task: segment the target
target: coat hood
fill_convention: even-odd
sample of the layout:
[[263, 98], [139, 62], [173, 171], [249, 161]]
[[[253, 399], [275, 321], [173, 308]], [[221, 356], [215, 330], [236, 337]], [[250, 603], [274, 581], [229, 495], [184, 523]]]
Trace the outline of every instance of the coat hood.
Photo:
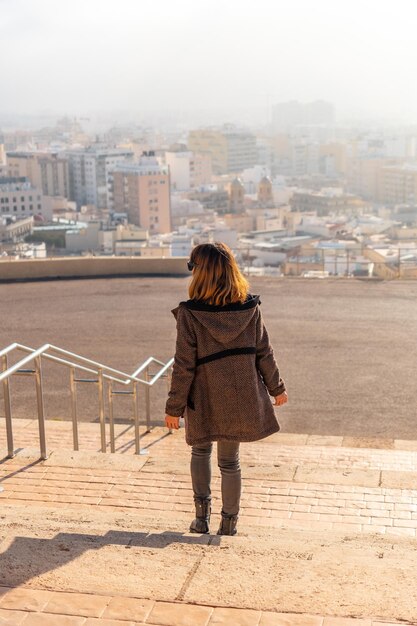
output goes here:
[[242, 304], [238, 303], [222, 306], [210, 305], [199, 301], [189, 300], [181, 303], [172, 312], [176, 318], [180, 307], [185, 307], [191, 314], [210, 334], [216, 341], [222, 344], [226, 344], [235, 340], [246, 328], [256, 313], [257, 307], [260, 303], [260, 298], [256, 295], [249, 295], [246, 301]]

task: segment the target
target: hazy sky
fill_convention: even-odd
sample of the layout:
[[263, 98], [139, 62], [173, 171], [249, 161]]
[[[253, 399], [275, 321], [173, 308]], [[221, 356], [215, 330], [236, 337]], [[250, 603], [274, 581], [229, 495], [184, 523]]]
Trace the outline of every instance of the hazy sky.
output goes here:
[[35, 113], [46, 111], [79, 114], [89, 110], [128, 110], [133, 111], [263, 107], [270, 101], [326, 99], [334, 103], [339, 116], [361, 111], [381, 117], [403, 117], [405, 121], [417, 121], [417, 57], [417, 0], [99, 0], [0, 0], [0, 113]]

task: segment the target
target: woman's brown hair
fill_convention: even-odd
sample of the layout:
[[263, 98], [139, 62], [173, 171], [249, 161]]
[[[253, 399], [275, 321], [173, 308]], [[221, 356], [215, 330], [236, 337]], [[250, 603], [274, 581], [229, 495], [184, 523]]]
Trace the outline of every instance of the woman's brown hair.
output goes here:
[[249, 287], [248, 282], [242, 274], [230, 249], [226, 244], [219, 242], [200, 244], [193, 248], [190, 257], [190, 261], [193, 266], [193, 274], [189, 289], [189, 297], [194, 300], [203, 301], [208, 304], [222, 306], [238, 302], [243, 303], [247, 298]]

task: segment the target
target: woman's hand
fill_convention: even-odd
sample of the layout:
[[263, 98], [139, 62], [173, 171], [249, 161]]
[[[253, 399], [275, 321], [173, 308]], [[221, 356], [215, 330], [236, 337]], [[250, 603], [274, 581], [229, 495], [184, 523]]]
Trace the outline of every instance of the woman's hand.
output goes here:
[[167, 428], [176, 430], [179, 429], [179, 422], [180, 418], [174, 416], [166, 415], [165, 418], [165, 423]]
[[275, 406], [281, 406], [288, 402], [288, 396], [287, 392], [283, 392], [283, 393], [277, 396], [275, 396]]

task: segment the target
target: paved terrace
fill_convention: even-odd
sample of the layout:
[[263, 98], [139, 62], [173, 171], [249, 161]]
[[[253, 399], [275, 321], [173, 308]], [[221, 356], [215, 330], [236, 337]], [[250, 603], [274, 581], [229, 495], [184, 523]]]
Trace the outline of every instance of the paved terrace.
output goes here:
[[[417, 442], [407, 441], [278, 434], [255, 444], [242, 444], [243, 494], [238, 537], [219, 537], [215, 534], [219, 521], [219, 474], [214, 469], [212, 534], [199, 536], [187, 532], [193, 509], [188, 464], [188, 450], [181, 431], [168, 435], [166, 430], [158, 427], [141, 439], [149, 454], [138, 457], [134, 455], [133, 429], [128, 424], [116, 426], [118, 454], [99, 454], [99, 424], [80, 423], [81, 452], [71, 452], [71, 426], [69, 422], [48, 421], [47, 432], [50, 457], [42, 463], [33, 447], [37, 440], [37, 422], [17, 419], [15, 431], [16, 458], [0, 462], [1, 500], [0, 525], [0, 626], [143, 626], [208, 626], [223, 624], [233, 626], [377, 626], [402, 623], [417, 624], [417, 594], [415, 582], [417, 567]], [[0, 421], [0, 441], [5, 441], [4, 421]]]

